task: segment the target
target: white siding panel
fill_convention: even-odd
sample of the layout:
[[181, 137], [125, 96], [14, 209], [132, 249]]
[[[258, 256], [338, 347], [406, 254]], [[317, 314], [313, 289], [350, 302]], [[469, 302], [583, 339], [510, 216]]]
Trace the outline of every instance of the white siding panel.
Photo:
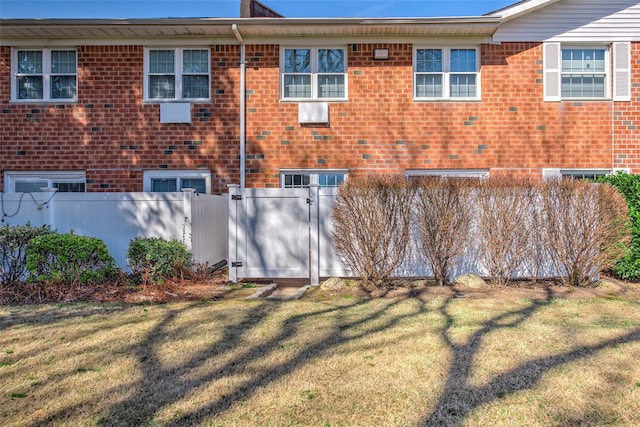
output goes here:
[[601, 0], [565, 0], [506, 23], [497, 30], [493, 37], [495, 42], [523, 41], [560, 41], [564, 42], [631, 41], [640, 41], [640, 2], [633, 0], [612, 0], [605, 2]]

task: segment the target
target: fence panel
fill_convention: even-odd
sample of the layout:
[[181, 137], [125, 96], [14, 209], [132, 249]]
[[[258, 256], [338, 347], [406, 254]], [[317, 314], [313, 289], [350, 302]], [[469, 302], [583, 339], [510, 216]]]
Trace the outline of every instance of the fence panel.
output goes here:
[[229, 226], [235, 230], [230, 235], [237, 240], [228, 246], [236, 252], [229, 255], [230, 267], [238, 269], [230, 274], [230, 278], [309, 278], [309, 205], [307, 201], [309, 194], [308, 189], [243, 189], [233, 188], [230, 200], [233, 222]]
[[[201, 198], [191, 193], [32, 193], [33, 197], [24, 198], [19, 204], [20, 194], [3, 194], [3, 209], [15, 215], [7, 219], [6, 223], [13, 225], [21, 225], [29, 222], [36, 227], [47, 223], [57, 232], [66, 233], [72, 230], [77, 234], [95, 237], [103, 240], [120, 268], [128, 270], [127, 253], [130, 240], [136, 237], [157, 237], [169, 240], [173, 239], [184, 242], [194, 254], [194, 258], [199, 262], [215, 263], [224, 259], [227, 253], [226, 208], [220, 208], [220, 201], [210, 203], [197, 201], [192, 205], [192, 200]], [[217, 228], [215, 234], [208, 235], [214, 223]], [[222, 199], [222, 205], [226, 206], [226, 196], [215, 196]], [[49, 199], [49, 204], [41, 205]]]

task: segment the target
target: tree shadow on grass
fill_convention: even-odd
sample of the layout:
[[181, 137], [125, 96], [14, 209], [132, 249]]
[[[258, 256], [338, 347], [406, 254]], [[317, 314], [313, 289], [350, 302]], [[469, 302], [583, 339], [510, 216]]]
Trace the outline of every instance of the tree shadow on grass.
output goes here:
[[479, 352], [484, 338], [493, 332], [503, 329], [515, 328], [530, 318], [543, 307], [549, 305], [553, 299], [552, 291], [548, 288], [546, 298], [535, 300], [520, 310], [502, 313], [484, 322], [481, 328], [470, 336], [464, 343], [458, 344], [453, 341], [451, 335], [454, 324], [454, 317], [448, 310], [454, 298], [447, 299], [440, 309], [446, 320], [446, 324], [441, 333], [442, 339], [452, 354], [452, 363], [448, 370], [446, 383], [439, 399], [430, 415], [418, 424], [424, 426], [460, 426], [470, 414], [480, 406], [518, 392], [534, 388], [546, 373], [555, 368], [593, 355], [602, 350], [622, 344], [640, 341], [640, 329], [636, 329], [618, 337], [607, 340], [594, 345], [584, 345], [566, 352], [525, 361], [513, 369], [495, 376], [486, 385], [478, 386], [471, 384], [472, 365]]
[[[259, 391], [305, 365], [319, 359], [339, 346], [393, 327], [400, 322], [425, 312], [425, 301], [419, 298], [412, 298], [411, 310], [395, 310], [406, 299], [380, 300], [381, 304], [373, 304], [368, 300], [357, 300], [350, 304], [335, 306], [319, 305], [308, 312], [290, 316], [283, 320], [275, 336], [253, 344], [247, 344], [246, 336], [256, 333], [265, 321], [273, 322], [287, 302], [261, 301], [248, 309], [241, 320], [226, 325], [219, 336], [178, 366], [167, 366], [161, 359], [162, 346], [170, 339], [176, 340], [178, 332], [171, 330], [173, 322], [195, 304], [171, 310], [146, 335], [145, 340], [138, 340], [125, 350], [139, 361], [139, 372], [133, 381], [110, 390], [117, 396], [123, 396], [122, 400], [112, 406], [99, 420], [101, 425], [145, 425], [151, 423], [164, 410], [181, 401], [192, 399], [194, 392], [215, 382], [230, 379], [233, 385], [214, 396], [201, 396], [204, 404], [177, 415], [165, 425], [174, 426], [191, 425], [224, 413], [240, 402], [245, 401]], [[283, 348], [290, 348], [290, 339], [300, 337], [289, 357], [276, 358], [277, 362], [268, 365], [257, 363], [267, 356], [281, 353]], [[43, 423], [55, 423], [80, 410], [79, 406], [65, 408], [49, 416]], [[304, 335], [304, 331], [317, 320], [328, 327], [314, 339]], [[188, 326], [198, 328], [198, 321]], [[360, 310], [365, 303], [371, 306]]]

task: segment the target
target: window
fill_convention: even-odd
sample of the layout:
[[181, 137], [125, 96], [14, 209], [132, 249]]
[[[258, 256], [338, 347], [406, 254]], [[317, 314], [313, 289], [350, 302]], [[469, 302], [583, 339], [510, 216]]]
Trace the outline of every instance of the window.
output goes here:
[[347, 99], [346, 56], [346, 49], [342, 48], [282, 48], [281, 53], [282, 90], [281, 99], [294, 100], [325, 99], [333, 99], [342, 100]]
[[480, 98], [479, 83], [479, 50], [475, 48], [420, 48], [414, 50], [414, 98], [420, 100], [443, 99], [476, 100]]
[[317, 184], [321, 187], [337, 187], [347, 179], [347, 172], [342, 170], [329, 170], [325, 171], [303, 170], [290, 170], [288, 171], [281, 171], [281, 184], [282, 188], [307, 188], [312, 183]]
[[445, 177], [468, 178], [489, 178], [489, 169], [419, 169], [417, 170], [409, 170], [405, 171], [405, 176], [408, 177], [430, 176], [437, 177]]
[[579, 100], [593, 100], [612, 99], [618, 101], [631, 101], [631, 48], [629, 42], [615, 42], [610, 45], [590, 46], [563, 44], [556, 42], [547, 42], [543, 44], [544, 101]]
[[211, 190], [211, 184], [210, 171], [145, 171], [144, 174], [143, 190], [149, 192], [179, 192], [185, 189], [190, 188], [195, 189], [196, 193], [203, 194], [209, 194]]
[[76, 50], [70, 49], [14, 49], [12, 62], [13, 80], [12, 101], [19, 101], [33, 100], [38, 101], [75, 101], [77, 97], [77, 65]]
[[5, 192], [17, 193], [28, 192], [40, 192], [42, 188], [46, 187], [51, 188], [57, 188], [59, 192], [86, 192], [86, 176], [84, 172], [73, 172], [53, 171], [51, 172], [5, 172]]
[[607, 75], [608, 65], [608, 50], [604, 48], [564, 48], [563, 46], [561, 56], [561, 98], [603, 98], [608, 97], [607, 85], [608, 79]]
[[147, 100], [208, 100], [210, 96], [210, 78], [209, 49], [189, 49], [175, 48], [173, 49], [145, 49], [145, 96]]
[[612, 169], [543, 169], [543, 177], [548, 178], [553, 178], [557, 177], [568, 178], [583, 180], [595, 180], [600, 177], [608, 175], [612, 173]]

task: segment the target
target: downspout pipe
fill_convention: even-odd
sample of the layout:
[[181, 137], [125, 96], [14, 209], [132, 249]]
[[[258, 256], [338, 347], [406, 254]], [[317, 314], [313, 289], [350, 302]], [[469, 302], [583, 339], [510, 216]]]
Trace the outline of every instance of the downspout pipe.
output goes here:
[[246, 185], [245, 175], [246, 173], [246, 106], [246, 86], [245, 75], [246, 61], [245, 44], [236, 24], [232, 24], [232, 30], [236, 38], [240, 44], [241, 53], [240, 54], [240, 134], [240, 188], [244, 189]]

